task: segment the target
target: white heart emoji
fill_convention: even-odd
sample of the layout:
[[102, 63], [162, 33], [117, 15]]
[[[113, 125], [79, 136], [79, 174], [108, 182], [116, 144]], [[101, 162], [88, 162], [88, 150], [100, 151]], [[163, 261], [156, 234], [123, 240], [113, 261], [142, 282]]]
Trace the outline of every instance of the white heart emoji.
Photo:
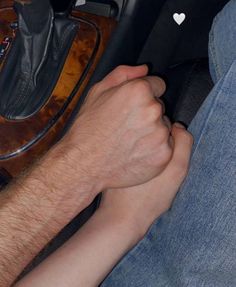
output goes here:
[[185, 21], [186, 17], [187, 16], [183, 13], [179, 14], [177, 13], [176, 12], [173, 16], [175, 22], [179, 25], [180, 25]]

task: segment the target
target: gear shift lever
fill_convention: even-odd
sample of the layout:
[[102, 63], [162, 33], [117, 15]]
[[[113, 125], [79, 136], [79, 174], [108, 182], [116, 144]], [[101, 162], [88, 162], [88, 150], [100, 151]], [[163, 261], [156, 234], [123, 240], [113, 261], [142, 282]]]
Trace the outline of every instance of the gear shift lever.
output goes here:
[[15, 6], [15, 10], [17, 11], [19, 24], [19, 34], [21, 42], [22, 62], [21, 64], [23, 65], [22, 70], [24, 74], [21, 85], [22, 89], [26, 83], [26, 86], [28, 81], [33, 83], [28, 83], [35, 87], [37, 84], [37, 78], [41, 68], [46, 58], [50, 48], [49, 44], [52, 36], [54, 16], [48, 0], [30, 0], [33, 1], [29, 4], [19, 4], [20, 0], [18, 0]]
[[7, 60], [0, 74], [0, 114], [5, 118], [14, 120], [21, 119], [31, 116], [40, 109], [49, 98], [58, 79], [78, 28], [76, 23], [65, 17], [57, 17], [55, 16], [49, 0], [15, 0], [15, 9], [18, 16], [18, 31]]
[[17, 12], [19, 18], [19, 22], [20, 22], [24, 21], [27, 26], [28, 30], [33, 33], [39, 33], [45, 25], [45, 24], [48, 20], [52, 11], [49, 0], [15, 0], [15, 4], [14, 5]]

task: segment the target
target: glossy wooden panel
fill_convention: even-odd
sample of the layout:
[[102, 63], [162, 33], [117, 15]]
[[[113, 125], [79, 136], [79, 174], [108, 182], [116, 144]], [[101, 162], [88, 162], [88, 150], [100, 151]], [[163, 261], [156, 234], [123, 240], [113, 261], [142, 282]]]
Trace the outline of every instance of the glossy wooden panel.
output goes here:
[[[0, 116], [0, 169], [3, 168], [13, 176], [17, 176], [21, 171], [27, 167], [37, 158], [46, 152], [56, 141], [66, 124], [91, 76], [95, 69], [97, 64], [103, 53], [112, 32], [115, 26], [115, 22], [110, 19], [74, 11], [73, 18], [79, 21], [80, 26], [75, 40], [71, 48], [59, 80], [50, 98], [44, 107], [35, 115], [25, 120], [17, 121], [9, 121]], [[1, 1], [0, 8], [0, 41], [6, 36], [13, 32], [9, 28], [9, 24], [16, 20], [16, 16], [12, 8], [6, 8], [12, 5], [12, 1]], [[79, 82], [78, 90], [73, 96], [72, 92]]]

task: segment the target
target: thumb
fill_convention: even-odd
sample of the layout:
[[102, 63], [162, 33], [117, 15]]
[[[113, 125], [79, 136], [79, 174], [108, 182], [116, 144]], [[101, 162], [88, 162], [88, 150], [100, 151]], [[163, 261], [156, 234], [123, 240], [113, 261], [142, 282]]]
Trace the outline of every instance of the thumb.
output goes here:
[[193, 143], [193, 137], [185, 128], [185, 127], [178, 123], [175, 123], [172, 128], [172, 135], [174, 143], [174, 150], [172, 159], [169, 167], [172, 171], [174, 173], [173, 176], [178, 175], [179, 175], [179, 179], [182, 180], [186, 175], [188, 170], [191, 154]]

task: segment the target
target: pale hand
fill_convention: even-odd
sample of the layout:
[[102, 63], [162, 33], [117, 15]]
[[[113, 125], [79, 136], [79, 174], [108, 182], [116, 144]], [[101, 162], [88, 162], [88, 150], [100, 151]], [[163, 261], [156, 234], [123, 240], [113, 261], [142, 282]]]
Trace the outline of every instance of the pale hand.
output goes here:
[[171, 161], [162, 174], [145, 184], [136, 187], [114, 190], [116, 191], [110, 190], [104, 193], [100, 209], [106, 216], [110, 220], [117, 221], [129, 226], [129, 229], [134, 229], [134, 235], [137, 241], [143, 237], [155, 219], [159, 217], [169, 209], [181, 185], [187, 174], [188, 170], [193, 141], [192, 135], [178, 124], [173, 126], [172, 131], [174, 142], [174, 153]]

